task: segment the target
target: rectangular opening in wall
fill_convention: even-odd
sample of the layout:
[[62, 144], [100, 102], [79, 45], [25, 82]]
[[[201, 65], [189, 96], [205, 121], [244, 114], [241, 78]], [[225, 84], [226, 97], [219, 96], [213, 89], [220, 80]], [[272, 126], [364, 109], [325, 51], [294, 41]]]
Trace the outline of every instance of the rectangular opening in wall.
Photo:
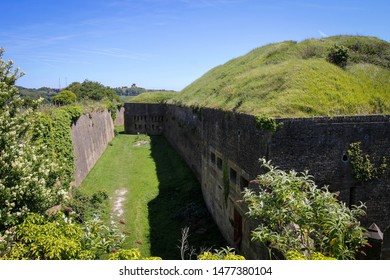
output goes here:
[[223, 162], [221, 158], [217, 157], [217, 166], [219, 170], [222, 170]]
[[210, 158], [211, 164], [215, 165], [216, 163], [216, 157], [214, 153], [212, 152], [210, 152]]
[[241, 176], [240, 179], [240, 186], [241, 190], [245, 190], [244, 189], [249, 187], [249, 181], [244, 178]]
[[234, 169], [230, 168], [230, 181], [234, 184], [238, 183], [237, 182], [237, 173]]

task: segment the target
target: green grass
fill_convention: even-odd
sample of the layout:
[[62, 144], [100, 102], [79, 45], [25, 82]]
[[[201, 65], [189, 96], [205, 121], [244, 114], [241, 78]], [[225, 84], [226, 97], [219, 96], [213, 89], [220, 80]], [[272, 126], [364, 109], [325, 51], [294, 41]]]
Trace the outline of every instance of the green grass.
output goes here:
[[148, 91], [136, 96], [127, 101], [129, 101], [133, 103], [165, 103], [169, 100], [175, 97], [178, 93], [174, 91]]
[[[131, 248], [138, 247], [144, 256], [159, 256], [165, 259], [180, 259], [180, 252], [178, 246], [182, 228], [190, 225], [191, 233], [189, 243], [197, 249], [214, 246], [218, 247], [227, 245], [207, 212], [203, 201], [200, 187], [195, 177], [185, 163], [162, 136], [152, 136], [154, 137], [119, 134], [107, 149], [83, 182], [80, 188], [81, 192], [92, 193], [99, 190], [106, 191], [111, 199], [111, 208], [115, 197], [115, 191], [119, 189], [127, 189], [123, 218], [125, 224], [120, 228], [128, 233], [124, 248]], [[206, 233], [196, 233], [200, 229], [207, 229]], [[136, 143], [142, 144], [135, 147]]]
[[[163, 102], [194, 107], [208, 107], [253, 114], [266, 114], [271, 116], [296, 117], [374, 114], [390, 114], [390, 43], [373, 37], [355, 36], [335, 36], [322, 39], [312, 39], [299, 42], [289, 41], [263, 46], [211, 70], [170, 99]], [[335, 44], [343, 45], [348, 48], [350, 56], [347, 67], [343, 69], [328, 62], [326, 58], [329, 50]], [[139, 96], [139, 100], [144, 97]]]

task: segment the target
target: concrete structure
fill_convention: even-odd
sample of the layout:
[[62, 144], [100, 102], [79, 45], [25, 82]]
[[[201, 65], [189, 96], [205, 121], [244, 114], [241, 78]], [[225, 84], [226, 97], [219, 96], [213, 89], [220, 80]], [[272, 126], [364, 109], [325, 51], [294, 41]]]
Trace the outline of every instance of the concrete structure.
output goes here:
[[[133, 134], [137, 133], [160, 134], [164, 135], [192, 169], [202, 186], [203, 195], [209, 210], [225, 238], [248, 258], [268, 258], [259, 247], [250, 241], [250, 232], [256, 226], [245, 217], [246, 207], [240, 202], [242, 190], [260, 173], [259, 158], [269, 159], [276, 165], [285, 170], [310, 171], [319, 186], [329, 185], [330, 190], [340, 192], [339, 198], [348, 205], [364, 202], [367, 207], [367, 216], [361, 220], [366, 227], [375, 222], [382, 230], [390, 225], [390, 198], [389, 169], [380, 179], [358, 184], [352, 174], [352, 170], [347, 151], [351, 143], [361, 142], [362, 150], [377, 162], [384, 156], [390, 159], [390, 116], [355, 116], [278, 119], [283, 125], [274, 133], [256, 127], [255, 116], [204, 108], [196, 109], [171, 105], [151, 104], [125, 104], [125, 132]], [[227, 181], [229, 185], [227, 193], [225, 192]]]

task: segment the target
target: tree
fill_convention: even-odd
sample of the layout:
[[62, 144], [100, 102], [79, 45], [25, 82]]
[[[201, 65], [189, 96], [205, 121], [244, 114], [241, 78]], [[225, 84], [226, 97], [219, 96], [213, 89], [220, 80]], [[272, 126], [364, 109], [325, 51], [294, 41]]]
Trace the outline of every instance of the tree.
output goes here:
[[52, 99], [55, 104], [64, 105], [68, 105], [76, 102], [77, 97], [72, 91], [68, 90], [64, 90], [59, 93], [60, 94], [55, 95]]
[[88, 99], [98, 101], [105, 99], [112, 101], [119, 99], [114, 90], [101, 84], [102, 83], [86, 80], [82, 83], [74, 82], [67, 87], [66, 90], [70, 90], [76, 94], [78, 100]]
[[355, 255], [361, 247], [367, 244], [364, 230], [360, 225], [358, 217], [365, 214], [364, 205], [354, 206], [350, 209], [337, 200], [337, 194], [329, 192], [327, 188], [318, 188], [310, 175], [306, 172], [299, 174], [294, 171], [286, 172], [272, 165], [261, 158], [262, 166], [268, 170], [265, 174], [260, 175], [251, 183], [256, 183], [255, 190], [246, 189], [244, 193], [244, 199], [248, 205], [249, 209], [248, 215], [258, 221], [259, 225], [252, 233], [252, 240], [260, 242], [267, 246], [271, 252], [275, 249], [283, 254], [285, 258], [292, 252], [297, 252], [311, 259], [313, 255], [319, 253], [325, 256], [340, 259], [354, 259]]

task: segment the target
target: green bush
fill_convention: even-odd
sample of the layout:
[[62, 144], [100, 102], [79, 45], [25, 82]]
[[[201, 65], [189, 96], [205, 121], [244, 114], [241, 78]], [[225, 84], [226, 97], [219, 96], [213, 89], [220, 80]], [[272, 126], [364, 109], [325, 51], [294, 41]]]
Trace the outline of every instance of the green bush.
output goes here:
[[363, 155], [361, 148], [361, 142], [357, 142], [355, 143], [351, 143], [349, 148], [348, 153], [352, 167], [352, 172], [357, 182], [366, 182], [374, 179], [378, 179], [385, 172], [387, 168], [387, 161], [386, 157], [382, 157], [382, 161], [379, 166], [377, 166], [371, 162], [370, 156], [367, 154]]
[[159, 257], [146, 257], [148, 258], [142, 257], [140, 251], [136, 248], [132, 248], [134, 249], [125, 250], [121, 250], [117, 252], [109, 254], [109, 260], [163, 260]]
[[[55, 129], [52, 120], [36, 110], [41, 101], [34, 101], [34, 107], [24, 108], [17, 89], [14, 85], [19, 76], [17, 70], [13, 71], [13, 65], [11, 61], [6, 63], [2, 58], [3, 51], [0, 51], [0, 158], [0, 235], [6, 230], [21, 223], [30, 212], [43, 213], [50, 207], [59, 203], [66, 198], [69, 187], [69, 178], [73, 173], [73, 169], [68, 175], [64, 176], [63, 165], [64, 160], [56, 158], [53, 142], [57, 134], [52, 134]], [[71, 139], [69, 134], [67, 140]], [[66, 128], [70, 130], [70, 125]]]
[[58, 94], [53, 97], [52, 100], [55, 104], [62, 105], [68, 105], [76, 102], [77, 98], [77, 97], [72, 91], [68, 90], [63, 90]]
[[277, 128], [283, 125], [283, 123], [277, 123], [275, 119], [269, 116], [265, 115], [257, 115], [255, 121], [257, 130], [258, 129], [263, 129], [267, 131], [269, 131], [273, 133], [276, 132]]
[[354, 259], [356, 254], [367, 242], [364, 229], [360, 225], [358, 217], [365, 214], [364, 205], [354, 206], [350, 209], [337, 200], [337, 194], [330, 193], [327, 188], [318, 188], [310, 175], [306, 172], [299, 174], [294, 171], [286, 172], [275, 167], [261, 158], [262, 166], [268, 170], [265, 174], [259, 175], [255, 181], [259, 186], [255, 189], [246, 189], [244, 193], [244, 199], [249, 209], [248, 216], [261, 222], [252, 232], [252, 240], [259, 242], [268, 247], [271, 259], [273, 250], [277, 250], [287, 257], [289, 251], [296, 251], [312, 258], [313, 254], [320, 253], [325, 256], [340, 259]]
[[345, 68], [347, 64], [349, 56], [349, 51], [347, 47], [340, 45], [334, 44], [330, 49], [327, 56], [327, 60], [331, 63], [332, 63], [342, 68]]
[[314, 252], [309, 258], [299, 252], [295, 250], [291, 250], [286, 253], [286, 259], [289, 260], [337, 260], [334, 258], [325, 256], [322, 254], [318, 252]]
[[37, 214], [29, 214], [22, 224], [16, 227], [15, 233], [13, 237], [15, 239], [5, 251], [6, 253], [0, 258], [5, 259], [18, 260], [23, 259], [46, 260], [85, 259], [93, 259], [94, 257], [91, 251], [83, 247], [83, 238], [84, 234], [82, 229], [79, 225], [66, 223], [61, 217], [57, 217], [53, 220], [49, 220]]
[[222, 248], [218, 250], [214, 250], [214, 252], [206, 251], [199, 255], [198, 255], [197, 259], [200, 260], [245, 260], [245, 258], [244, 257], [240, 255], [236, 255], [233, 248], [227, 247], [226, 248]]
[[105, 225], [98, 219], [91, 219], [80, 225], [72, 222], [72, 218], [65, 216], [60, 212], [48, 218], [35, 213], [30, 213], [26, 219], [19, 225], [11, 230], [8, 230], [3, 238], [4, 242], [0, 243], [0, 259], [7, 259], [60, 260], [68, 260], [99, 259], [104, 255], [118, 249], [124, 238], [113, 226], [109, 227]]
[[99, 191], [91, 195], [86, 195], [88, 194], [83, 193], [76, 188], [73, 192], [72, 199], [67, 202], [67, 206], [74, 210], [75, 213], [77, 213], [77, 220], [82, 223], [83, 222], [92, 219], [97, 216], [103, 216], [107, 214], [102, 210], [106, 208], [104, 205], [108, 204], [108, 194], [103, 191]]

